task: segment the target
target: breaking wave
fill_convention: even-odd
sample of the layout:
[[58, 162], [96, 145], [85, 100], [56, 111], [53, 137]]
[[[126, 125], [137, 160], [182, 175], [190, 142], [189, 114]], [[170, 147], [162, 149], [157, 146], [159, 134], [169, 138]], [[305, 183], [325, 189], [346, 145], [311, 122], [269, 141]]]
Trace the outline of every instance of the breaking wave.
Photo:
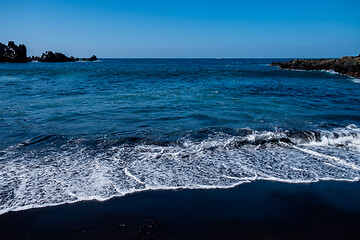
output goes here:
[[[191, 134], [176, 141], [168, 143], [132, 141], [114, 141], [106, 138], [92, 143], [85, 139], [64, 139], [57, 136], [41, 136], [23, 143], [17, 144], [0, 151], [0, 214], [12, 211], [70, 203], [85, 200], [97, 200], [102, 201], [110, 198], [140, 191], [160, 189], [182, 189], [229, 188], [240, 184], [258, 180], [265, 180], [295, 183], [305, 183], [323, 180], [348, 181], [358, 181], [360, 176], [360, 128], [354, 125], [350, 125], [344, 128], [337, 128], [330, 131], [289, 131], [257, 131], [250, 129], [238, 129], [233, 134], [214, 130], [199, 140], [194, 139]], [[30, 147], [37, 144], [36, 148]]]

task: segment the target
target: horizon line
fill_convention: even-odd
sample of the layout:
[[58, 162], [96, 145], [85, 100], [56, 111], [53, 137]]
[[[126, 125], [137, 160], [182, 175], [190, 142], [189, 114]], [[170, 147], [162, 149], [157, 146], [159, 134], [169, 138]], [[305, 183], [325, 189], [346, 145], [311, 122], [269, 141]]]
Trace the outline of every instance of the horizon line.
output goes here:
[[[234, 59], [336, 59], [340, 57], [98, 57], [98, 59], [211, 59], [215, 60]], [[355, 55], [352, 57], [356, 57], [356, 55]]]

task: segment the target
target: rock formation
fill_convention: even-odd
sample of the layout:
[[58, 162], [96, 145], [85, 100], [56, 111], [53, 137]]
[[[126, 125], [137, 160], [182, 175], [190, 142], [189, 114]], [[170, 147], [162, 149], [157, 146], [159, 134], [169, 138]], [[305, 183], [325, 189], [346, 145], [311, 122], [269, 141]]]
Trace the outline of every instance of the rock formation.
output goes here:
[[4, 62], [21, 63], [26, 63], [27, 61], [27, 53], [26, 46], [21, 44], [18, 47], [13, 41], [9, 41], [7, 46], [4, 44], [0, 43], [0, 62]]
[[[78, 61], [81, 59], [77, 58], [72, 57], [74, 56], [68, 57], [62, 53], [54, 52], [50, 51], [47, 51], [44, 53], [39, 57], [35, 57], [33, 56], [28, 58], [28, 61], [50, 62], [73, 62]], [[93, 61], [97, 60], [97, 58], [94, 54], [93, 56], [89, 58], [84, 58], [80, 60], [84, 61]]]
[[98, 60], [96, 56], [94, 55], [89, 58], [82, 58], [81, 61], [94, 61]]
[[34, 60], [41, 62], [74, 62], [77, 60], [73, 57], [68, 57], [65, 55], [64, 54], [50, 51], [47, 51], [44, 53], [39, 57], [33, 57], [29, 58], [29, 61], [33, 61]]
[[[9, 41], [7, 45], [0, 43], [0, 62], [23, 63], [34, 61], [45, 62], [71, 62], [80, 61], [80, 59], [72, 57], [68, 57], [62, 53], [47, 51], [40, 56], [27, 57], [27, 51], [26, 46], [21, 44], [18, 47], [13, 41]], [[81, 59], [83, 61], [95, 61], [99, 59], [94, 55], [89, 58], [85, 58]]]
[[277, 66], [281, 69], [298, 70], [332, 70], [338, 73], [360, 78], [360, 55], [356, 57], [344, 57], [337, 59], [297, 59], [286, 62], [275, 62], [271, 63], [271, 66]]

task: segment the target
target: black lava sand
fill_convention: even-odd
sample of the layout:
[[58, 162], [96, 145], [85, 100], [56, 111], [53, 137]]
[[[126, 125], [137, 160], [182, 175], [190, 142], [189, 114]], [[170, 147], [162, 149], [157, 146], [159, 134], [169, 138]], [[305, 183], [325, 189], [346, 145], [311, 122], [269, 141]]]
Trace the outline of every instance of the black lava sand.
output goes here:
[[52, 207], [15, 212], [0, 215], [0, 240], [19, 239], [23, 240], [30, 239], [151, 239], [327, 239], [360, 239], [360, 182], [323, 182], [308, 184], [292, 184], [263, 181], [258, 181], [248, 184], [244, 184], [232, 189], [203, 190], [151, 191], [133, 194], [103, 202], [89, 201]]

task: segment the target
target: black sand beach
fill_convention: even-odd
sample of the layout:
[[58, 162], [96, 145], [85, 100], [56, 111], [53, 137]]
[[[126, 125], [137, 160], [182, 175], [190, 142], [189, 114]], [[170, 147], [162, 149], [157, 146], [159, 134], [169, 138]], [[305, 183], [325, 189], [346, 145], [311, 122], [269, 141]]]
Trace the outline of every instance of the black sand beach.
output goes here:
[[232, 189], [202, 190], [156, 191], [143, 192], [112, 199], [104, 202], [90, 201], [51, 207], [8, 213], [0, 216], [0, 239], [10, 240], [15, 239], [160, 239], [359, 239], [360, 233], [360, 183], [330, 181], [307, 184], [293, 184], [264, 181], [258, 181], [248, 184], [244, 184]]
[[34, 0], [2, 1], [0, 37], [0, 240], [333, 240], [360, 240], [360, 0], [328, 1], [192, 1], [60, 0], [54, 1]]

